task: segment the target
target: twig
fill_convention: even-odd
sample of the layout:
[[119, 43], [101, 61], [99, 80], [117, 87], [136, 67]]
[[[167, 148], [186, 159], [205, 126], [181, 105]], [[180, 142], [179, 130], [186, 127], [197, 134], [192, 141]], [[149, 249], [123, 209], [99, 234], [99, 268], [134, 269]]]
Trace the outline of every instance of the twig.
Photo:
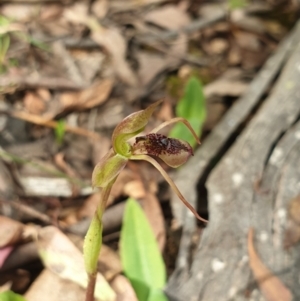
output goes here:
[[192, 34], [211, 25], [212, 24], [222, 20], [226, 18], [227, 14], [227, 10], [221, 10], [214, 14], [214, 15], [207, 18], [203, 18], [197, 19], [186, 26], [178, 30], [170, 30], [155, 34], [151, 33], [152, 34], [146, 34], [144, 33], [135, 37], [136, 40], [141, 43], [147, 43], [155, 41], [161, 41], [165, 42], [167, 40], [173, 39], [177, 38], [180, 34], [184, 33], [185, 34]]
[[[32, 114], [26, 112], [16, 111], [5, 111], [1, 112], [0, 110], [0, 113], [6, 113], [11, 116], [15, 118], [23, 120], [31, 123], [48, 127], [52, 128], [56, 128], [58, 126], [58, 122], [52, 120], [48, 120], [43, 117]], [[65, 125], [65, 131], [79, 135], [80, 135], [95, 139], [99, 139], [100, 137], [96, 132], [92, 132], [88, 130], [82, 128], [69, 126], [70, 125]]]
[[[0, 79], [0, 87], [2, 89], [7, 87], [16, 86], [19, 88], [34, 88], [41, 87], [58, 90], [60, 89], [79, 90], [85, 88], [81, 85], [79, 85], [65, 78], [54, 77], [32, 76], [28, 76], [2, 75]], [[0, 93], [2, 92], [0, 88]]]
[[26, 214], [43, 222], [47, 224], [52, 224], [52, 223], [51, 219], [47, 215], [40, 212], [33, 208], [19, 202], [8, 200], [10, 201], [0, 199], [0, 203], [11, 206], [12, 207], [15, 209], [20, 211]]

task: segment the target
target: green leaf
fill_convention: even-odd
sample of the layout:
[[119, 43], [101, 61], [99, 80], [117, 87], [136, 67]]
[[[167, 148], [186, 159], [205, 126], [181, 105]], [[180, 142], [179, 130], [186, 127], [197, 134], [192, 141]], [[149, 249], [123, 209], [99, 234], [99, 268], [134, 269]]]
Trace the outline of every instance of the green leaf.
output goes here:
[[[193, 129], [194, 129], [198, 136], [200, 136], [202, 126], [206, 118], [206, 111], [205, 100], [202, 83], [195, 77], [193, 75], [188, 81], [185, 88], [184, 96], [179, 102], [176, 107], [176, 114], [178, 117], [182, 117], [189, 121]], [[185, 124], [178, 123], [172, 129], [169, 136], [187, 141], [193, 147], [197, 144], [191, 133], [184, 125]]]
[[140, 206], [135, 200], [130, 198], [126, 204], [121, 233], [120, 248], [120, 254], [124, 272], [131, 282], [139, 301], [147, 301], [151, 295], [150, 292], [156, 289], [162, 289], [166, 282], [166, 275], [165, 266], [154, 235], [146, 216]]
[[20, 295], [15, 293], [11, 291], [8, 291], [0, 293], [0, 301], [26, 301], [26, 299]]
[[151, 290], [150, 294], [147, 301], [168, 301], [168, 299], [162, 290], [154, 289], [156, 290]]

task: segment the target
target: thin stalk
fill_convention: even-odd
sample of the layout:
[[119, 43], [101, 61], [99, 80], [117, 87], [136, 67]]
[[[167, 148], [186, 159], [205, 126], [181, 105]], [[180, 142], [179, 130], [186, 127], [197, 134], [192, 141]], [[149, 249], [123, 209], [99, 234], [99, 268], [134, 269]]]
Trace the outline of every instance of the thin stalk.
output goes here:
[[89, 274], [88, 277], [88, 285], [87, 285], [85, 301], [94, 301], [94, 296], [95, 286], [96, 282], [97, 272], [94, 274]]
[[107, 202], [112, 186], [116, 179], [113, 179], [106, 187], [102, 188], [100, 195], [100, 201], [93, 218], [85, 238], [84, 243], [84, 254], [85, 268], [88, 275], [88, 283], [86, 293], [85, 301], [94, 301], [94, 294], [96, 282], [97, 274], [98, 259], [100, 251], [102, 244], [102, 228], [103, 230], [102, 218]]
[[151, 133], [156, 133], [162, 129], [163, 128], [174, 123], [181, 122], [189, 129], [194, 137], [198, 144], [200, 144], [200, 141], [198, 136], [190, 124], [187, 120], [181, 117], [177, 117], [170, 120], [164, 122], [152, 130], [151, 129]]
[[186, 200], [179, 190], [175, 184], [166, 172], [160, 165], [158, 162], [149, 156], [145, 155], [134, 155], [129, 158], [132, 160], [143, 160], [147, 161], [153, 165], [162, 175], [177, 195], [187, 208], [194, 214], [196, 218], [206, 223], [209, 221], [200, 216], [190, 203]]

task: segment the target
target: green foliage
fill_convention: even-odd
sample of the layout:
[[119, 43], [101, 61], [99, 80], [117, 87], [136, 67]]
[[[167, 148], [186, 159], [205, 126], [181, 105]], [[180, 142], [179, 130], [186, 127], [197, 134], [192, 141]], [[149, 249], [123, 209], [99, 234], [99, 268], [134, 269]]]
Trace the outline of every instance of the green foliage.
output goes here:
[[155, 237], [147, 219], [143, 211], [137, 202], [133, 199], [129, 199], [126, 204], [120, 241], [120, 254], [124, 272], [131, 282], [139, 301], [165, 301], [167, 299], [161, 290], [164, 286], [166, 282], [166, 272], [164, 262], [158, 247]]
[[27, 37], [29, 44], [30, 44], [42, 50], [50, 52], [50, 48], [51, 49], [49, 45], [36, 39], [35, 39], [28, 35]]
[[177, 76], [173, 76], [175, 75], [168, 77], [166, 83], [166, 88], [168, 92], [168, 94], [172, 96], [174, 98], [179, 98], [180, 96], [180, 91], [182, 87], [182, 80]]
[[[176, 115], [184, 118], [189, 122], [194, 130], [199, 137], [200, 135], [202, 126], [206, 118], [206, 111], [205, 100], [202, 83], [194, 76], [191, 76], [186, 85], [183, 97], [178, 103], [176, 107]], [[195, 147], [196, 143], [194, 138], [190, 131], [182, 124], [178, 122], [173, 128], [170, 133], [170, 136], [175, 138], [182, 139], [188, 142], [191, 146]]]
[[5, 62], [6, 55], [9, 48], [10, 47], [11, 37], [12, 34], [16, 37], [23, 40], [27, 43], [46, 51], [49, 51], [50, 49], [48, 45], [33, 38], [29, 35], [23, 32], [13, 31], [15, 32], [5, 32], [5, 27], [7, 27], [12, 21], [5, 17], [1, 15], [0, 16], [0, 28], [3, 27], [5, 33], [1, 34], [0, 35], [0, 74], [6, 72], [7, 67], [9, 67], [15, 65], [14, 61]]
[[26, 299], [22, 297], [22, 296], [11, 291], [8, 291], [0, 293], [0, 301], [26, 301]]
[[[0, 73], [1, 73], [5, 72], [5, 68], [4, 63], [7, 51], [8, 51], [10, 44], [10, 38], [8, 34], [6, 33], [2, 34], [0, 34]], [[4, 27], [8, 25], [9, 25], [10, 21], [6, 18], [0, 15], [0, 27]]]
[[236, 9], [243, 8], [247, 5], [247, 0], [228, 0], [229, 9], [232, 10]]
[[55, 134], [56, 142], [59, 144], [57, 145], [61, 145], [63, 141], [65, 133], [65, 121], [62, 119], [60, 119], [57, 124], [57, 125], [54, 130]]

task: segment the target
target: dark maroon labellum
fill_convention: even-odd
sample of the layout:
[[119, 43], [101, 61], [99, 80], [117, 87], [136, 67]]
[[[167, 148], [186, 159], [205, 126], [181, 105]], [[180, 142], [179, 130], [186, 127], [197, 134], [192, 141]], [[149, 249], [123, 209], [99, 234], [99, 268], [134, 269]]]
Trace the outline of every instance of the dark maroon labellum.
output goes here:
[[145, 136], [141, 136], [136, 138], [136, 143], [135, 145], [142, 141], [144, 147], [145, 147], [147, 154], [160, 157], [159, 156], [163, 154], [172, 155], [176, 155], [183, 151], [187, 152], [191, 155], [193, 155], [193, 151], [191, 147], [188, 147], [179, 140], [174, 138], [169, 138], [166, 136], [161, 134], [155, 133], [151, 133]]

